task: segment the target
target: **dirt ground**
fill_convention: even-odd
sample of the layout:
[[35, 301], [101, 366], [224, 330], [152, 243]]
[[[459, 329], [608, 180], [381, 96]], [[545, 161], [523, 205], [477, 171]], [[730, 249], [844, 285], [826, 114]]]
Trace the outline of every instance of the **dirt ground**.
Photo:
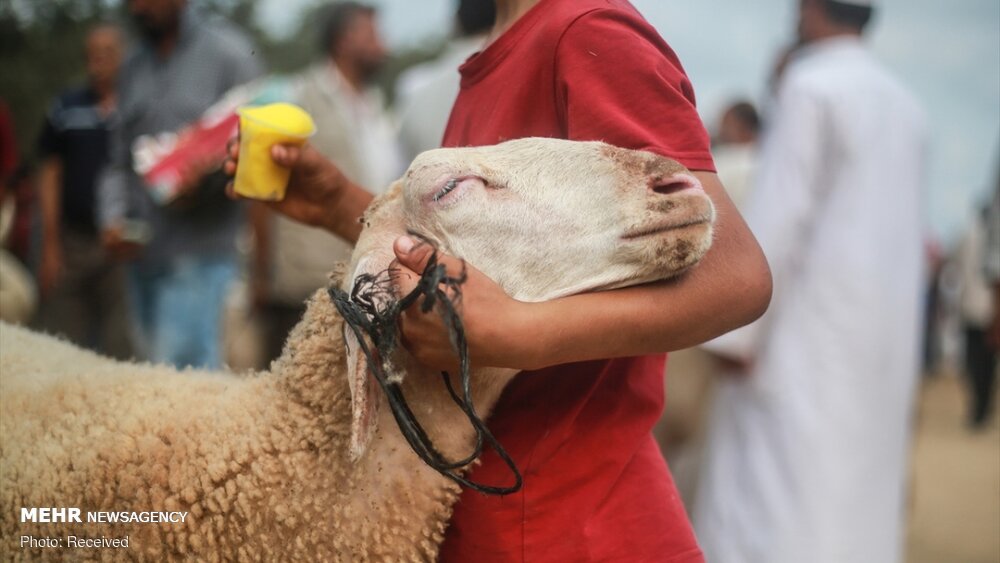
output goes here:
[[959, 377], [940, 375], [924, 381], [920, 399], [912, 466], [911, 511], [908, 524], [907, 563], [1000, 563], [1000, 421], [995, 415], [989, 428], [973, 432], [965, 424], [965, 390]]

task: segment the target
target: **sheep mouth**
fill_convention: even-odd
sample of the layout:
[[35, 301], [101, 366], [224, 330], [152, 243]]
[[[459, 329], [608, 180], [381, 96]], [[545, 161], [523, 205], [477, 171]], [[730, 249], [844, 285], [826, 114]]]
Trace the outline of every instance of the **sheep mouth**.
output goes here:
[[627, 232], [620, 238], [623, 240], [631, 240], [643, 238], [667, 232], [705, 224], [710, 222], [710, 218], [704, 218], [700, 217], [695, 219], [684, 221], [663, 223], [642, 227]]

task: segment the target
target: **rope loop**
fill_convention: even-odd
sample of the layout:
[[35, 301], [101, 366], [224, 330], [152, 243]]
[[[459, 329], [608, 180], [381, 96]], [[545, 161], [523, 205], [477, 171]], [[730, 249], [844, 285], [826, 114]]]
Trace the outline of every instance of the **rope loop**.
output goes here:
[[[473, 406], [468, 347], [458, 306], [461, 300], [461, 286], [466, 280], [465, 263], [459, 276], [448, 276], [444, 264], [439, 264], [436, 249], [427, 264], [415, 289], [399, 300], [395, 298], [391, 273], [387, 270], [375, 275], [360, 274], [349, 294], [336, 287], [328, 287], [328, 295], [359, 343], [367, 362], [369, 372], [386, 395], [393, 416], [402, 434], [415, 453], [429, 466], [444, 476], [462, 485], [485, 494], [504, 495], [519, 491], [524, 481], [513, 460], [489, 430]], [[449, 462], [436, 448], [408, 405], [402, 391], [401, 382], [391, 378], [390, 360], [400, 341], [398, 322], [401, 313], [414, 304], [422, 296], [421, 311], [426, 313], [434, 309], [438, 311], [448, 332], [450, 342], [459, 359], [460, 390], [456, 391], [447, 372], [442, 371], [441, 375], [451, 398], [462, 411], [476, 433], [475, 445], [469, 456]], [[515, 483], [509, 486], [495, 486], [478, 483], [463, 477], [462, 470], [480, 456], [487, 443], [511, 470]]]

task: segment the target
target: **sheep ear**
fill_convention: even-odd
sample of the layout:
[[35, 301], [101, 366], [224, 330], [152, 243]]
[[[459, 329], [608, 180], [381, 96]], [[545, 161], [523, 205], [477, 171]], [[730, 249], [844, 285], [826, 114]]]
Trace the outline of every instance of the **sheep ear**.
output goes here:
[[[405, 233], [402, 212], [401, 182], [396, 182], [385, 194], [374, 201], [366, 212], [364, 220], [366, 227], [363, 231], [355, 248], [353, 272], [343, 289], [349, 292], [360, 275], [365, 274], [377, 276], [385, 272], [395, 258], [391, 247], [395, 238]], [[363, 455], [376, 432], [381, 401], [379, 384], [369, 372], [368, 359], [362, 351], [359, 341], [352, 331], [348, 330], [345, 339], [347, 350], [347, 373], [351, 396], [351, 431], [349, 449], [351, 460], [357, 460]]]
[[[345, 341], [347, 352], [347, 374], [351, 397], [351, 431], [349, 449], [351, 460], [361, 459], [376, 432], [380, 406], [379, 385], [375, 378], [370, 372], [369, 359], [361, 349], [361, 344], [352, 330], [347, 330]], [[393, 257], [390, 239], [389, 246], [381, 245], [361, 256], [350, 279], [350, 287], [363, 274], [377, 276], [387, 269]], [[371, 353], [377, 354], [371, 342], [366, 342]], [[374, 299], [388, 299], [389, 296], [377, 295]]]
[[347, 351], [347, 368], [348, 381], [351, 394], [351, 429], [349, 451], [351, 460], [355, 461], [361, 458], [369, 445], [376, 431], [379, 408], [378, 384], [369, 374], [368, 360], [361, 350], [360, 344], [353, 332], [348, 331], [345, 340]]

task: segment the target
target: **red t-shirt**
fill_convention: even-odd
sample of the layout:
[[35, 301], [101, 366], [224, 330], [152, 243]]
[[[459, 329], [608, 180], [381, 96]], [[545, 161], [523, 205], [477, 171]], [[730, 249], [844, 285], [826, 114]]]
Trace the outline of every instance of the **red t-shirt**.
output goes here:
[[[703, 561], [676, 488], [650, 431], [662, 411], [664, 355], [564, 365], [518, 375], [504, 391], [488, 425], [515, 460], [525, 479], [522, 492], [498, 498], [466, 490], [457, 505], [442, 548], [442, 562], [536, 561]], [[675, 54], [629, 3], [623, 0], [541, 0], [501, 37], [461, 66], [462, 84], [445, 133], [443, 146], [475, 146], [532, 136], [604, 141], [617, 146], [652, 151], [675, 159], [695, 170], [714, 170], [708, 137], [695, 109], [693, 90]], [[512, 483], [510, 473], [494, 452], [487, 452], [470, 477], [479, 482], [497, 485]]]

